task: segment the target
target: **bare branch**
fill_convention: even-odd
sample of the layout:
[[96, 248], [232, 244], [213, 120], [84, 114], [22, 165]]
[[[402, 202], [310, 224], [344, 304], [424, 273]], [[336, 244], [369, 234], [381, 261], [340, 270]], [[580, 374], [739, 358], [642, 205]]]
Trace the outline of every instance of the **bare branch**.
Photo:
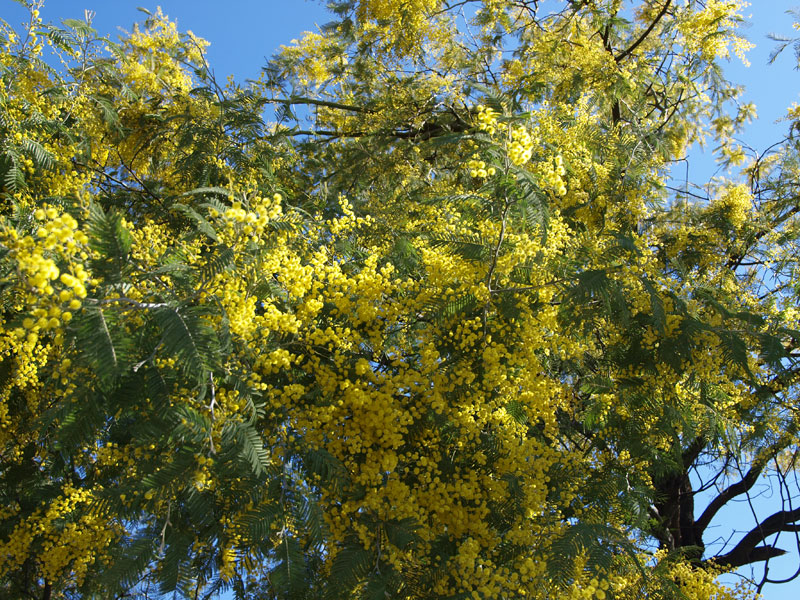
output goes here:
[[619, 63], [632, 53], [649, 35], [666, 13], [671, 4], [671, 0], [667, 0], [664, 6], [651, 24], [634, 43], [625, 50], [615, 57], [615, 61]]
[[304, 97], [296, 97], [287, 99], [277, 98], [265, 100], [270, 103], [289, 105], [308, 105], [324, 107], [354, 112], [372, 113], [376, 111], [367, 108], [330, 101], [321, 100]]
[[736, 483], [728, 487], [713, 499], [696, 522], [696, 526], [701, 532], [705, 531], [713, 518], [721, 508], [734, 498], [749, 491], [757, 481], [763, 469], [764, 465], [763, 464], [752, 467], [742, 479]]
[[785, 550], [768, 546], [759, 545], [772, 535], [784, 531], [795, 531], [798, 527], [796, 521], [800, 520], [800, 508], [787, 511], [779, 511], [766, 518], [744, 536], [730, 552], [713, 558], [708, 561], [720, 566], [734, 568], [756, 562], [768, 560], [786, 554]]

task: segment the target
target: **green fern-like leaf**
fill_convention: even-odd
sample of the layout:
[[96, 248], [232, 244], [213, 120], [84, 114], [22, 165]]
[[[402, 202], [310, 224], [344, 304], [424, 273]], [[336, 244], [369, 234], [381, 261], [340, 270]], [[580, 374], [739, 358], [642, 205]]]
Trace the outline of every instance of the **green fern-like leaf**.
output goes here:
[[652, 282], [646, 278], [642, 278], [641, 281], [650, 298], [651, 306], [652, 323], [655, 328], [663, 333], [666, 323], [666, 317], [664, 303], [661, 297]]
[[21, 144], [22, 151], [32, 157], [36, 165], [40, 168], [50, 168], [54, 163], [54, 156], [48, 151], [37, 141], [30, 139], [25, 139]]
[[290, 599], [300, 597], [303, 588], [307, 585], [306, 579], [307, 573], [302, 544], [293, 536], [285, 532], [276, 547], [275, 558], [280, 562], [270, 571], [269, 578], [271, 586], [280, 598]]
[[382, 527], [389, 542], [401, 550], [405, 550], [417, 543], [420, 539], [417, 531], [420, 527], [416, 519], [410, 517], [400, 520], [392, 520], [383, 522]]
[[74, 333], [77, 346], [81, 350], [81, 355], [101, 382], [110, 383], [128, 366], [130, 341], [124, 333], [122, 328], [118, 327], [119, 315], [112, 311], [106, 312], [99, 306], [87, 306], [75, 314], [71, 329]]
[[154, 317], [161, 330], [163, 348], [166, 353], [177, 358], [179, 367], [187, 376], [192, 377], [203, 383], [207, 380], [209, 372], [215, 368], [215, 359], [213, 355], [214, 340], [215, 336], [213, 330], [205, 318], [204, 311], [195, 307], [162, 306], [153, 311]]
[[12, 147], [7, 147], [5, 153], [2, 158], [2, 164], [0, 168], [4, 171], [3, 176], [3, 184], [6, 189], [11, 192], [16, 192], [26, 189], [27, 185], [23, 168], [21, 164], [21, 156], [18, 148]]
[[269, 457], [264, 445], [264, 442], [256, 429], [250, 424], [241, 422], [233, 423], [229, 422], [226, 426], [225, 436], [232, 436], [238, 449], [239, 455], [250, 467], [253, 473], [257, 476], [261, 475], [269, 469], [270, 463]]
[[249, 539], [255, 546], [262, 546], [273, 532], [273, 524], [281, 517], [282, 510], [277, 502], [272, 503], [263, 504], [249, 511], [242, 517], [242, 522]]
[[434, 247], [444, 247], [456, 254], [468, 260], [481, 262], [487, 259], [490, 254], [490, 249], [479, 236], [474, 236], [451, 234], [444, 236], [432, 236], [429, 243]]
[[200, 214], [194, 209], [187, 205], [179, 203], [172, 204], [172, 210], [179, 212], [189, 219], [193, 223], [197, 230], [215, 242], [219, 241], [216, 231], [210, 223]]
[[76, 19], [68, 18], [60, 21], [81, 37], [89, 37], [97, 35], [97, 30], [91, 27], [86, 21]]
[[440, 324], [445, 322], [455, 317], [470, 314], [480, 305], [477, 299], [473, 294], [467, 294], [451, 301], [442, 300], [438, 302], [431, 303], [427, 308], [425, 312], [425, 318], [433, 323]]
[[221, 273], [229, 271], [234, 267], [235, 255], [232, 249], [228, 246], [224, 244], [218, 244], [210, 249], [207, 253], [204, 254], [200, 269], [201, 275], [204, 280], [209, 280]]
[[608, 572], [615, 558], [625, 556], [644, 578], [646, 573], [637, 556], [635, 546], [616, 529], [604, 524], [590, 523], [576, 523], [569, 526], [566, 531], [552, 542], [547, 563], [548, 576], [559, 586], [567, 586], [575, 575], [575, 560], [582, 555], [588, 558], [585, 568], [594, 573]]
[[153, 539], [148, 536], [139, 536], [123, 540], [121, 544], [111, 548], [112, 559], [108, 567], [98, 574], [99, 581], [110, 594], [116, 592], [121, 595], [135, 588], [141, 579], [141, 575], [147, 570], [155, 557], [157, 546]]
[[365, 549], [357, 538], [350, 537], [345, 540], [343, 547], [339, 549], [330, 567], [329, 591], [328, 597], [332, 599], [345, 597], [366, 577], [374, 563], [374, 553]]
[[550, 213], [547, 195], [540, 187], [533, 174], [526, 169], [515, 168], [511, 171], [514, 178], [508, 194], [517, 199], [513, 211], [521, 217], [521, 221], [530, 229], [538, 228], [543, 238], [546, 238]]
[[90, 207], [89, 226], [89, 243], [91, 248], [97, 252], [99, 256], [92, 261], [93, 272], [107, 281], [113, 283], [119, 282], [129, 271], [131, 266], [129, 259], [132, 242], [132, 237], [123, 223], [122, 215], [113, 211], [106, 213], [98, 203], [93, 203]]

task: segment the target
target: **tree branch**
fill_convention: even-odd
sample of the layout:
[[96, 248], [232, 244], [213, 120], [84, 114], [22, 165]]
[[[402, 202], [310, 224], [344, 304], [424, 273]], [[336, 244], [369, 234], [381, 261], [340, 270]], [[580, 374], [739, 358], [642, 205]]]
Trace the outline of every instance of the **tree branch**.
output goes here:
[[748, 243], [748, 247], [741, 252], [733, 255], [727, 260], [726, 267], [735, 269], [740, 266], [750, 249], [752, 249], [759, 240], [789, 219], [800, 211], [800, 204], [798, 204], [779, 217], [774, 221], [770, 223], [770, 227], [762, 229], [754, 233]]
[[706, 439], [701, 436], [696, 437], [682, 453], [682, 461], [685, 472], [693, 465], [695, 461], [707, 444]]
[[650, 25], [634, 43], [625, 50], [615, 57], [615, 61], [619, 63], [632, 53], [649, 35], [666, 13], [671, 4], [671, 0], [667, 0], [659, 13]]
[[325, 107], [354, 112], [374, 113], [375, 111], [367, 108], [330, 101], [321, 100], [303, 97], [296, 97], [286, 99], [276, 98], [265, 100], [270, 103], [289, 105], [308, 105]]
[[696, 526], [702, 534], [705, 530], [713, 518], [720, 509], [731, 500], [736, 497], [749, 491], [753, 486], [762, 472], [764, 464], [758, 466], [753, 466], [740, 481], [728, 487], [713, 499], [696, 522]]
[[425, 140], [453, 133], [461, 133], [469, 129], [469, 124], [463, 121], [458, 121], [447, 126], [429, 122], [418, 128], [399, 129], [387, 131], [377, 131], [357, 130], [349, 131], [288, 129], [279, 131], [280, 135], [295, 136], [325, 136], [330, 139], [372, 137], [384, 136], [401, 139]]
[[715, 557], [707, 561], [723, 567], [734, 568], [756, 562], [763, 561], [786, 554], [785, 550], [769, 546], [758, 546], [771, 535], [784, 531], [796, 531], [798, 527], [796, 521], [800, 519], [800, 508], [788, 511], [779, 511], [768, 517], [745, 535], [731, 551], [723, 555]]

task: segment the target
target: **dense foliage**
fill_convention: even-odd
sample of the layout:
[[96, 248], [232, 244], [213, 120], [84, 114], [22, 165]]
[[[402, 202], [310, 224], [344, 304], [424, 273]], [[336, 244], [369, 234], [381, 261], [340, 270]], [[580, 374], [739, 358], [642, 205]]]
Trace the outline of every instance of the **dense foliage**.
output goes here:
[[[44, 25], [33, 1], [27, 30], [3, 25], [0, 61], [0, 595], [7, 598], [213, 597], [229, 589], [239, 598], [649, 598], [748, 599], [753, 591], [715, 583], [720, 572], [780, 555], [771, 535], [800, 529], [794, 473], [798, 434], [798, 145], [793, 135], [800, 110], [789, 110], [790, 135], [764, 155], [748, 156], [733, 137], [754, 111], [721, 76], [717, 61], [744, 53], [739, 0], [341, 0], [330, 2], [333, 22], [280, 51], [254, 82], [219, 84], [205, 59], [205, 42], [156, 12], [118, 41], [98, 38], [89, 18]], [[708, 530], [719, 510], [769, 475], [787, 502], [733, 545], [708, 551]], [[729, 176], [692, 188], [670, 175], [689, 143], [714, 144]], [[699, 481], [709, 501], [694, 505]]]

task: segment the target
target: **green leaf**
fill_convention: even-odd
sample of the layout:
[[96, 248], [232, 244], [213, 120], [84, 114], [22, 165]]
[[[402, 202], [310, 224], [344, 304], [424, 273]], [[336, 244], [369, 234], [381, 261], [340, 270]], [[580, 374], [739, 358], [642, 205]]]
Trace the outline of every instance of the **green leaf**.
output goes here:
[[663, 334], [666, 323], [666, 317], [664, 303], [658, 292], [650, 280], [644, 277], [640, 280], [650, 297], [651, 305], [652, 325]]
[[257, 430], [251, 425], [247, 423], [228, 423], [225, 427], [231, 427], [233, 432], [234, 438], [238, 446], [241, 458], [249, 465], [252, 471], [256, 476], [260, 476], [268, 470], [271, 463], [263, 440]]
[[24, 152], [33, 158], [36, 164], [40, 168], [49, 168], [53, 166], [54, 162], [54, 156], [48, 151], [38, 142], [31, 139], [24, 139], [21, 143], [21, 147]]
[[575, 562], [580, 557], [586, 557], [585, 569], [594, 575], [610, 571], [613, 561], [622, 554], [627, 556], [631, 565], [635, 567], [644, 578], [648, 577], [638, 558], [636, 549], [622, 533], [610, 526], [604, 524], [580, 522], [568, 526], [565, 531], [552, 542], [548, 553], [547, 572], [554, 582], [562, 586], [567, 586], [574, 575]]
[[385, 521], [381, 524], [389, 542], [400, 550], [405, 550], [420, 540], [419, 536], [417, 532], [420, 526], [416, 519], [410, 517], [400, 520], [393, 520]]
[[329, 582], [331, 593], [328, 597], [335, 598], [334, 592], [351, 592], [365, 577], [374, 563], [374, 554], [363, 547], [358, 539], [350, 537], [345, 540], [342, 548], [338, 550], [331, 564]]
[[162, 343], [165, 353], [178, 359], [178, 367], [186, 376], [194, 378], [201, 383], [207, 381], [209, 372], [214, 369], [216, 362], [213, 353], [215, 334], [206, 318], [205, 311], [199, 308], [170, 306], [157, 307], [153, 312], [154, 317], [162, 332]]
[[430, 245], [435, 248], [440, 247], [446, 247], [454, 253], [468, 260], [480, 262], [486, 260], [490, 255], [490, 249], [478, 235], [465, 235], [449, 234], [444, 236], [430, 236], [429, 241]]
[[91, 27], [86, 21], [68, 18], [66, 19], [62, 19], [61, 23], [70, 28], [81, 37], [88, 37], [97, 35], [97, 30]]
[[437, 324], [441, 324], [448, 321], [453, 318], [471, 314], [479, 305], [477, 298], [471, 294], [467, 294], [453, 300], [446, 300], [442, 299], [432, 302], [426, 307], [425, 314], [425, 319]]
[[217, 234], [212, 225], [201, 215], [191, 207], [180, 203], [172, 204], [172, 210], [174, 210], [181, 213], [193, 222], [197, 229], [199, 231], [215, 242], [219, 241]]
[[100, 255], [92, 258], [92, 269], [94, 274], [109, 283], [118, 283], [131, 271], [130, 254], [132, 243], [132, 238], [124, 223], [123, 215], [111, 209], [107, 214], [98, 203], [94, 202], [90, 205], [89, 224], [89, 246]]
[[88, 305], [77, 312], [71, 326], [82, 357], [101, 381], [108, 384], [119, 375], [127, 364], [128, 352], [130, 341], [124, 331], [118, 324], [119, 317], [114, 311], [107, 313], [100, 307]]
[[278, 592], [280, 598], [290, 599], [300, 597], [301, 591], [306, 583], [306, 568], [303, 549], [298, 540], [287, 532], [282, 535], [282, 539], [276, 546], [276, 557], [280, 562], [270, 571], [269, 578], [272, 588]]

